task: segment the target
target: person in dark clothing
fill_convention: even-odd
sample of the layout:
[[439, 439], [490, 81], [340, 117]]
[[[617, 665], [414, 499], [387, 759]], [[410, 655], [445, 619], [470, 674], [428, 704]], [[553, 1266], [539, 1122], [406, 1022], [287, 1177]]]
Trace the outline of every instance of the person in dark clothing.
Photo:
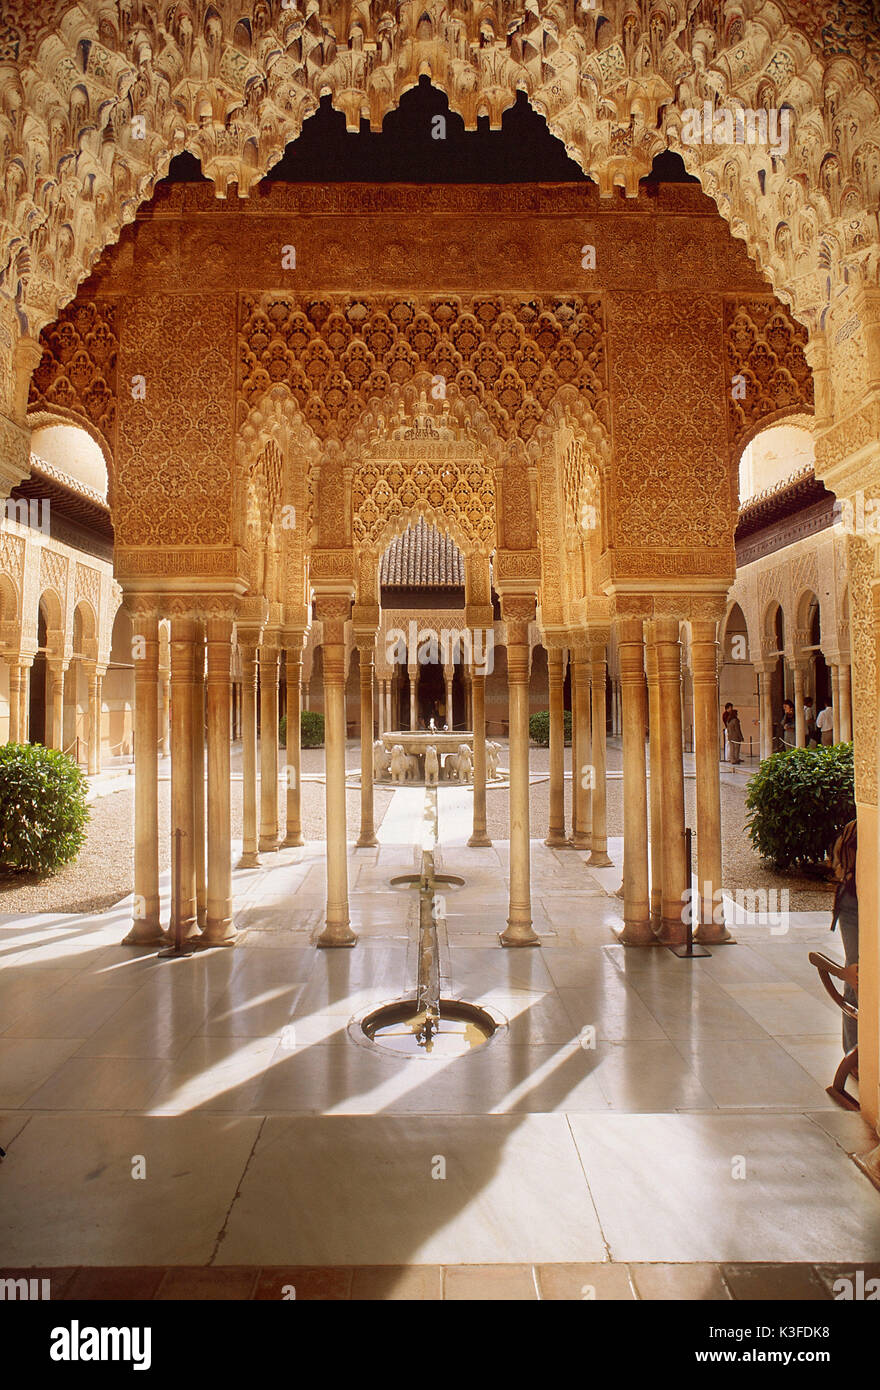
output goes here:
[[737, 765], [741, 759], [741, 751], [743, 740], [743, 734], [737, 708], [733, 708], [727, 723], [727, 733], [730, 752], [730, 762]]
[[794, 703], [786, 698], [783, 702], [783, 711], [780, 729], [782, 748], [791, 748], [795, 746], [796, 732], [796, 723]]
[[722, 740], [722, 760], [728, 760], [729, 756], [728, 724], [734, 707], [732, 702], [727, 702], [722, 712], [722, 723], [723, 727]]
[[[846, 824], [834, 843], [831, 853], [832, 865], [839, 880], [835, 895], [831, 931], [839, 924], [846, 965], [857, 964], [859, 956], [858, 937], [858, 903], [856, 887], [857, 822], [853, 820]], [[857, 1045], [857, 1020], [844, 1015], [843, 1022], [843, 1046], [846, 1053]], [[844, 985], [844, 997], [852, 1004], [857, 1004], [857, 995], [850, 985]]]

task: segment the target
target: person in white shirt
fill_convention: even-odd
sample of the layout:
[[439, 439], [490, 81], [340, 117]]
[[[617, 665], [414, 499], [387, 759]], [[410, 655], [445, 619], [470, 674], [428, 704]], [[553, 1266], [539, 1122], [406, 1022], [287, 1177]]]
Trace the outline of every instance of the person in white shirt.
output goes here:
[[831, 745], [833, 742], [833, 713], [831, 704], [828, 704], [818, 715], [816, 721], [816, 728], [820, 731], [822, 745]]

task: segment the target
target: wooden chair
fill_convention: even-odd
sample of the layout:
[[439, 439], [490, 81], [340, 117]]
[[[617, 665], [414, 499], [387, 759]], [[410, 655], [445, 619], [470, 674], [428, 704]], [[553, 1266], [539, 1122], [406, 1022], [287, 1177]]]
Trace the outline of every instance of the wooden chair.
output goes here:
[[[818, 970], [821, 981], [827, 992], [846, 1016], [858, 1020], [858, 1006], [850, 1003], [831, 980], [838, 980], [851, 987], [858, 997], [858, 964], [841, 966], [820, 952], [809, 952], [809, 961]], [[839, 1104], [846, 1109], [860, 1111], [859, 1102], [846, 1091], [846, 1082], [851, 1074], [858, 1076], [858, 1044], [846, 1053], [836, 1071], [832, 1085], [826, 1088], [827, 1093]]]

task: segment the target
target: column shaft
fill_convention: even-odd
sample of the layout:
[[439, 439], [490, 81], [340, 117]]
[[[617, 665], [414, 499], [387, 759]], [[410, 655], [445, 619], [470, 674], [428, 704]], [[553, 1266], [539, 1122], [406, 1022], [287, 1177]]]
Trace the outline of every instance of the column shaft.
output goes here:
[[232, 909], [230, 759], [231, 723], [231, 656], [232, 621], [231, 617], [209, 617], [206, 623], [206, 643], [207, 663], [206, 686], [207, 784], [207, 913], [203, 936], [204, 943], [212, 945], [232, 945], [235, 939]]
[[806, 742], [806, 726], [804, 714], [804, 667], [799, 663], [795, 663], [793, 668], [794, 686], [795, 722], [795, 745], [800, 748], [804, 747]]
[[839, 710], [840, 732], [840, 741], [847, 742], [851, 741], [853, 736], [852, 729], [851, 671], [850, 664], [840, 666], [840, 706]]
[[301, 816], [301, 724], [302, 702], [302, 640], [298, 637], [290, 638], [286, 651], [286, 679], [287, 701], [286, 748], [286, 832], [284, 842], [285, 846], [301, 846], [303, 842]]
[[473, 749], [474, 753], [473, 774], [474, 778], [473, 805], [473, 829], [468, 844], [473, 847], [488, 846], [492, 843], [487, 833], [486, 798], [486, 782], [487, 776], [486, 761], [485, 712], [485, 672], [475, 668], [472, 684], [473, 700]]
[[278, 704], [279, 650], [274, 640], [265, 641], [260, 649], [260, 758], [261, 780], [260, 829], [259, 847], [261, 852], [277, 850], [279, 841], [278, 790]]
[[564, 732], [564, 654], [561, 648], [549, 648], [547, 652], [549, 691], [550, 784], [549, 789], [549, 824], [546, 845], [553, 847], [564, 847], [568, 844], [565, 832], [564, 781], [565, 767]]
[[500, 939], [505, 946], [526, 946], [541, 944], [532, 928], [530, 892], [529, 759], [528, 709], [529, 705], [529, 663], [528, 622], [508, 619], [509, 750], [510, 760], [510, 896], [508, 924]]
[[373, 690], [375, 647], [375, 633], [369, 641], [358, 642], [360, 661], [360, 710], [361, 794], [361, 820], [359, 837], [356, 843], [358, 847], [371, 847], [378, 844], [374, 824], [373, 773], [372, 760], [373, 728]]
[[655, 940], [650, 921], [647, 840], [647, 789], [645, 747], [645, 694], [642, 617], [622, 617], [617, 619], [622, 711], [624, 828], [624, 929], [619, 939], [626, 945], [652, 945]]
[[414, 731], [418, 729], [418, 694], [419, 674], [418, 667], [410, 667], [409, 672], [410, 694], [410, 730]]
[[645, 660], [647, 683], [649, 738], [649, 820], [650, 842], [650, 899], [652, 928], [656, 931], [660, 930], [662, 918], [663, 845], [662, 834], [663, 815], [662, 798], [662, 770], [663, 753], [661, 735], [660, 693], [656, 645], [652, 623], [646, 625]]
[[20, 729], [21, 687], [23, 669], [20, 663], [12, 659], [9, 664], [9, 742], [14, 743], [21, 742]]
[[714, 620], [693, 620], [691, 624], [691, 666], [693, 678], [697, 836], [697, 888], [693, 904], [696, 939], [704, 943], [718, 943], [731, 940], [731, 935], [724, 924], [720, 893], [722, 886], [722, 854], [720, 780], [718, 750], [718, 706], [719, 702], [717, 625]]
[[239, 645], [242, 673], [242, 761], [243, 786], [243, 832], [242, 853], [239, 863], [239, 868], [249, 868], [258, 866], [257, 763], [257, 728], [256, 713], [257, 691], [257, 646], [239, 639]]
[[759, 676], [760, 728], [760, 754], [762, 760], [771, 756], [773, 751], [773, 722], [771, 672], [760, 670]]
[[590, 827], [592, 764], [590, 732], [590, 687], [588, 658], [584, 647], [573, 646], [571, 653], [572, 723], [572, 787], [573, 825], [572, 844], [576, 849], [587, 850], [591, 847]]
[[663, 944], [673, 944], [685, 941], [686, 927], [682, 916], [687, 882], [684, 830], [684, 789], [681, 702], [681, 644], [679, 638], [679, 618], [659, 617], [654, 620], [657, 653], [660, 706], [663, 865], [660, 939]]
[[324, 947], [353, 946], [357, 938], [350, 927], [348, 895], [345, 765], [346, 716], [345, 711], [345, 650], [340, 621], [337, 641], [328, 636], [330, 620], [324, 622], [323, 667], [325, 723], [326, 808], [327, 908], [325, 928], [315, 943]]
[[[839, 665], [833, 663], [831, 668], [832, 678], [832, 714], [833, 722], [832, 737], [835, 744], [840, 743], [840, 711], [841, 669]], [[819, 713], [818, 708], [815, 713]]]
[[135, 777], [134, 874], [134, 894], [132, 924], [123, 944], [151, 944], [161, 940], [159, 880], [158, 775], [158, 617], [151, 613], [141, 614], [134, 612], [133, 633], [144, 640], [136, 648], [142, 653], [134, 663], [134, 755]]
[[204, 631], [200, 622], [196, 625], [194, 652], [193, 677], [191, 689], [192, 711], [192, 743], [194, 816], [193, 817], [197, 920], [199, 927], [204, 928], [207, 918], [207, 882], [205, 786], [205, 658]]
[[47, 672], [50, 677], [49, 708], [47, 712], [47, 745], [58, 750], [63, 749], [63, 703], [65, 666], [61, 663], [55, 663], [50, 667], [47, 662]]
[[612, 862], [607, 853], [606, 729], [606, 665], [603, 647], [594, 647], [590, 670], [592, 698], [592, 742], [591, 849], [589, 864], [598, 867], [609, 867]]
[[171, 763], [172, 907], [170, 930], [172, 937], [178, 922], [183, 939], [196, 933], [196, 897], [193, 776], [193, 707], [192, 694], [196, 625], [190, 617], [173, 617], [171, 625]]
[[88, 753], [88, 775], [97, 775], [101, 769], [101, 728], [102, 676], [93, 670], [88, 677], [88, 700], [89, 722]]

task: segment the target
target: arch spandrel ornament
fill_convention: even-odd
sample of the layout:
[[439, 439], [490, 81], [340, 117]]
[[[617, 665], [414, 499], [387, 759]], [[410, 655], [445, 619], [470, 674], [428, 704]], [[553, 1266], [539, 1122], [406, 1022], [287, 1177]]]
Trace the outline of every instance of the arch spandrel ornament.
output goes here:
[[[756, 1], [747, 16], [700, 5], [684, 16], [662, 0], [646, 15], [620, 0], [609, 0], [602, 11], [507, 3], [497, 10], [450, 16], [443, 5], [405, 0], [391, 13], [347, 10], [328, 0], [309, 13], [266, 0], [243, 25], [239, 7], [203, 0], [161, 14], [158, 5], [82, 7], [57, 0], [49, 7], [10, 0], [4, 10], [4, 50], [9, 56], [1, 118], [10, 174], [0, 192], [0, 255], [5, 293], [17, 302], [32, 334], [55, 317], [92, 264], [96, 243], [111, 244], [162, 175], [172, 154], [186, 148], [198, 157], [222, 198], [233, 183], [244, 196], [279, 157], [326, 90], [353, 130], [365, 114], [374, 129], [425, 71], [471, 128], [482, 110], [495, 125], [521, 88], [572, 156], [607, 195], [619, 184], [632, 196], [655, 154], [668, 145], [678, 149], [758, 263], [806, 322], [827, 281], [877, 283], [878, 87], [880, 83], [880, 38], [870, 0]], [[739, 102], [796, 113], [789, 149], [771, 159], [755, 145], [729, 149], [685, 140], [685, 113], [707, 102], [733, 110]]]

